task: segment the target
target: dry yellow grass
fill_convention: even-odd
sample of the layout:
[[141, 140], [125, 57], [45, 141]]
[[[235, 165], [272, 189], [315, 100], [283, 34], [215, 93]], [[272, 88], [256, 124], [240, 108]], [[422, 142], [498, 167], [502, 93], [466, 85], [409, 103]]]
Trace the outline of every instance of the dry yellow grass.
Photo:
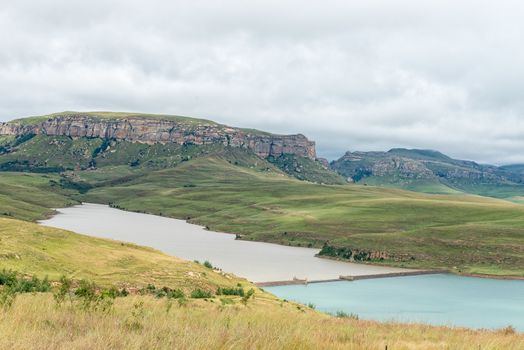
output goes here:
[[[284, 302], [256, 288], [255, 299], [244, 306], [238, 297], [228, 297], [234, 304], [223, 305], [219, 297], [208, 301], [191, 299], [182, 308], [175, 299], [168, 310], [169, 300], [137, 295], [118, 299], [109, 314], [98, 311], [88, 312], [67, 304], [57, 307], [50, 293], [17, 295], [11, 308], [0, 308], [0, 349], [321, 349], [386, 349], [425, 349], [491, 349], [524, 349], [524, 335], [501, 331], [497, 332], [352, 320], [332, 317], [293, 303]], [[246, 289], [254, 286], [247, 281], [231, 275], [226, 276], [197, 264], [172, 257], [151, 249], [104, 239], [98, 239], [11, 219], [0, 219], [0, 268], [11, 268], [26, 274], [47, 275], [54, 279], [63, 274], [77, 278], [88, 278], [102, 286], [117, 285], [143, 285], [147, 283], [184, 289], [187, 293], [195, 288], [215, 289], [219, 286], [235, 286], [240, 282]]]
[[246, 280], [233, 275], [214, 271], [196, 263], [169, 256], [154, 249], [117, 241], [86, 236], [63, 230], [41, 226], [33, 223], [11, 219], [0, 218], [0, 268], [11, 269], [23, 274], [36, 275], [41, 278], [47, 276], [52, 280], [58, 280], [62, 274], [77, 280], [87, 279], [105, 287], [111, 286], [142, 287], [150, 283], [160, 287], [167, 286], [173, 288], [179, 288], [188, 291], [198, 288], [214, 291], [218, 287], [234, 287], [239, 283], [248, 288], [255, 287]]
[[[479, 331], [417, 325], [404, 325], [334, 318], [308, 309], [299, 310], [296, 304], [256, 298], [245, 306], [236, 299], [233, 305], [222, 306], [218, 298], [211, 301], [193, 300], [181, 308], [175, 301], [171, 309], [167, 310], [167, 299], [157, 299], [147, 296], [136, 296], [117, 299], [112, 311], [108, 313], [88, 312], [67, 306], [57, 307], [50, 294], [28, 295], [19, 295], [11, 309], [0, 311], [0, 348], [5, 349], [316, 349], [385, 349], [386, 345], [391, 349], [498, 349], [511, 350], [524, 349], [524, 335], [501, 331]], [[143, 307], [134, 308], [143, 301]]]

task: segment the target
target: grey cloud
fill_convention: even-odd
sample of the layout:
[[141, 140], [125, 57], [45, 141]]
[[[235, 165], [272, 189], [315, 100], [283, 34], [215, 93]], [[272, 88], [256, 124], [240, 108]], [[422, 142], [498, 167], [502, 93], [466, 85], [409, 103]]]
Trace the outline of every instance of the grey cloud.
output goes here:
[[280, 133], [303, 133], [317, 142], [320, 155], [335, 158], [350, 150], [382, 150], [394, 147], [413, 147], [438, 149], [452, 156], [492, 163], [524, 162], [524, 47], [521, 43], [524, 36], [524, 5], [517, 1], [423, 1], [408, 0], [351, 2], [330, 0], [321, 2], [287, 1], [147, 1], [74, 1], [68, 0], [28, 1], [0, 2], [0, 120], [65, 110], [126, 110], [199, 116], [238, 126], [253, 127]]

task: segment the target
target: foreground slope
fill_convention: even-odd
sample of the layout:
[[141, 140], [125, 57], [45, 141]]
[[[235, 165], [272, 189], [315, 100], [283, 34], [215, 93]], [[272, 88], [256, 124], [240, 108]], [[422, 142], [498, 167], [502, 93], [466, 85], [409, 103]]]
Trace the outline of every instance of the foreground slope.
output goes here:
[[199, 264], [166, 255], [156, 250], [127, 243], [90, 237], [63, 230], [41, 226], [37, 224], [12, 219], [0, 218], [0, 269], [10, 269], [26, 275], [35, 275], [41, 278], [47, 276], [52, 280], [57, 280], [63, 275], [77, 280], [86, 279], [94, 282], [101, 286], [112, 286], [138, 288], [151, 284], [173, 288], [179, 288], [188, 292], [196, 288], [200, 288], [213, 291], [220, 287], [234, 287], [239, 283], [253, 287], [250, 283], [243, 279], [206, 268]]
[[509, 328], [496, 331], [457, 329], [442, 327], [361, 321], [346, 315], [337, 318], [317, 312], [311, 308], [278, 299], [258, 289], [245, 280], [205, 268], [198, 264], [167, 256], [155, 250], [115, 241], [94, 238], [11, 219], [0, 219], [0, 267], [17, 269], [27, 275], [49, 276], [54, 285], [56, 276], [67, 274], [75, 279], [88, 278], [103, 286], [138, 287], [153, 283], [190, 291], [196, 288], [214, 290], [218, 287], [236, 286], [240, 283], [243, 287], [256, 289], [254, 297], [245, 302], [239, 296], [214, 296], [203, 299], [188, 299], [181, 301], [138, 294], [116, 298], [108, 309], [91, 309], [77, 302], [57, 304], [52, 293], [35, 293], [17, 294], [12, 305], [6, 304], [3, 298], [6, 287], [0, 284], [0, 348], [19, 349], [105, 349], [109, 348], [128, 349], [200, 349], [204, 348], [221, 349], [382, 349], [386, 347], [396, 349], [468, 349], [479, 346], [483, 349], [520, 349], [524, 344], [524, 336]]
[[66, 307], [57, 308], [50, 294], [24, 295], [17, 299], [12, 308], [0, 313], [0, 348], [13, 349], [40, 349], [44, 348], [61, 349], [289, 349], [386, 349], [427, 350], [445, 349], [464, 350], [477, 349], [518, 350], [524, 348], [524, 336], [509, 329], [497, 331], [479, 331], [417, 325], [408, 325], [362, 321], [345, 318], [334, 318], [294, 304], [283, 302], [278, 303], [256, 298], [246, 306], [236, 301], [232, 304], [223, 305], [217, 300], [191, 302], [182, 307], [175, 305], [169, 309], [165, 300], [141, 296], [118, 298], [110, 313], [86, 312]]

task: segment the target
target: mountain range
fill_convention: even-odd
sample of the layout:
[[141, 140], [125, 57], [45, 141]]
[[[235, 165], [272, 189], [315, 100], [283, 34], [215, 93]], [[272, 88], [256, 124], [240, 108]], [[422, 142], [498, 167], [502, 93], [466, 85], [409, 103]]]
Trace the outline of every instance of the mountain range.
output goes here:
[[471, 161], [454, 159], [437, 151], [429, 150], [396, 148], [385, 152], [348, 152], [339, 159], [331, 162], [330, 167], [351, 182], [374, 185], [394, 187], [429, 193], [452, 193], [463, 192], [502, 198], [517, 198], [524, 193], [524, 165], [516, 165], [498, 166], [481, 164]]
[[268, 169], [275, 168], [301, 180], [329, 184], [356, 183], [397, 188], [428, 193], [455, 193], [462, 192], [519, 201], [524, 194], [524, 165], [519, 164], [502, 166], [480, 164], [470, 161], [454, 159], [437, 151], [429, 150], [396, 148], [385, 152], [347, 152], [340, 158], [331, 162], [316, 156], [315, 142], [308, 139], [303, 134], [287, 135], [278, 135], [258, 130], [231, 127], [208, 120], [176, 116], [113, 112], [64, 112], [48, 115], [19, 119], [6, 123], [0, 123], [0, 171], [63, 172], [69, 170], [92, 169], [106, 165], [125, 165], [148, 167], [154, 169], [165, 168], [199, 155], [233, 148], [250, 152], [260, 158], [259, 164], [266, 164]]

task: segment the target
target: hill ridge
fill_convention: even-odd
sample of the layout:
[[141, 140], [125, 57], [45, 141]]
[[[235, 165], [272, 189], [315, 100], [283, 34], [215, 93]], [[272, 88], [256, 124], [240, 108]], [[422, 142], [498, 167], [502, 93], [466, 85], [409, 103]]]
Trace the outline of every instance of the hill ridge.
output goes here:
[[5, 123], [0, 123], [0, 135], [7, 135], [19, 137], [26, 135], [37, 135], [99, 138], [120, 140], [150, 144], [159, 143], [195, 144], [199, 145], [218, 144], [235, 147], [248, 148], [262, 158], [271, 156], [278, 157], [285, 153], [316, 160], [315, 142], [308, 140], [303, 134], [285, 135], [277, 135], [254, 130], [231, 127], [202, 119], [197, 119], [185, 117], [141, 114], [104, 112], [65, 112], [45, 116], [20, 119]]
[[519, 171], [520, 167], [503, 166], [499, 167], [487, 164], [480, 164], [474, 161], [455, 159], [435, 150], [394, 148], [388, 151], [360, 152], [362, 151], [347, 152], [339, 159], [330, 163], [331, 168], [350, 181], [401, 188], [424, 192], [436, 192], [440, 193], [459, 190], [465, 192], [503, 198], [511, 197], [524, 192], [524, 174]]

